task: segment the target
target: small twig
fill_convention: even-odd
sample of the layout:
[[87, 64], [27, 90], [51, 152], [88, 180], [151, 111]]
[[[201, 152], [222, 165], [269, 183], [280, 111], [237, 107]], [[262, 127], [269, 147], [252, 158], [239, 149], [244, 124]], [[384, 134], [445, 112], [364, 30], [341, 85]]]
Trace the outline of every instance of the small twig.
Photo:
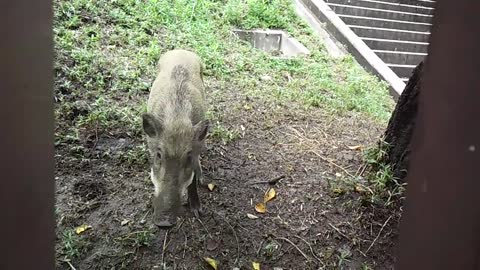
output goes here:
[[182, 230], [182, 227], [185, 221], [185, 218], [182, 218], [180, 223], [175, 227], [175, 232], [178, 232], [181, 228]]
[[259, 255], [264, 242], [266, 241], [263, 239], [259, 246], [258, 250], [257, 248], [257, 254], [256, 252], [257, 256]]
[[368, 166], [368, 163], [367, 162], [363, 162], [365, 163], [363, 164], [358, 168], [356, 174], [355, 172], [355, 176], [362, 176]]
[[199, 222], [207, 233], [211, 240], [212, 239], [214, 238], [212, 236], [204, 224], [201, 219], [196, 217], [196, 220], [199, 221]]
[[247, 182], [247, 184], [253, 185], [254, 184], [269, 184], [273, 185], [275, 184], [282, 179], [283, 179], [287, 176], [283, 175], [282, 175], [277, 177], [276, 177], [270, 180], [262, 181]]
[[283, 237], [274, 237], [277, 239], [283, 240], [289, 243], [297, 249], [302, 255], [303, 256], [308, 260], [311, 260], [298, 246], [288, 239]]
[[312, 254], [315, 259], [323, 265], [324, 265], [323, 261], [319, 258], [318, 258], [311, 245], [309, 242], [299, 236], [295, 235], [295, 237], [301, 240], [308, 245]]
[[393, 216], [389, 216], [389, 217], [382, 226], [379, 232], [374, 240], [366, 251], [365, 254], [365, 256], [368, 252], [373, 246], [376, 242], [380, 236], [383, 230], [388, 223], [389, 221], [392, 217]]
[[168, 234], [169, 230], [168, 229], [165, 233], [164, 241], [163, 245], [162, 252], [161, 260], [163, 269], [167, 268], [165, 266], [165, 256], [166, 244], [168, 236]]
[[358, 168], [355, 173], [355, 176], [358, 176], [359, 174], [359, 173], [365, 165], [365, 163], [360, 166]]
[[340, 169], [346, 173], [348, 175], [352, 177], [354, 177], [354, 175], [353, 175], [349, 172], [343, 167], [337, 164], [325, 157], [321, 155], [314, 150], [309, 150], [316, 155], [321, 159]]
[[69, 266], [71, 270], [76, 270], [76, 268], [71, 264], [69, 260], [63, 260], [63, 262], [67, 263]]
[[365, 164], [365, 165], [359, 175], [360, 176], [362, 176], [366, 170], [368, 166], [368, 164]]
[[141, 221], [146, 221], [146, 218], [150, 212], [150, 210], [147, 210], [147, 211], [143, 217], [140, 221], [143, 222]]
[[187, 241], [188, 239], [186, 234], [182, 228], [182, 233], [183, 233], [185, 238], [184, 247], [182, 259], [185, 259], [185, 257], [187, 246]]
[[90, 153], [92, 156], [93, 158], [93, 154], [97, 146], [99, 140], [98, 135], [98, 122], [96, 122], [95, 128], [94, 132], [95, 130], [95, 140], [93, 145], [91, 149], [90, 148]]
[[217, 213], [218, 217], [219, 216], [225, 221], [232, 231], [236, 240], [237, 248], [237, 254], [236, 258], [234, 262], [234, 264], [236, 264], [238, 260], [240, 255], [240, 251], [239, 240], [237, 234], [235, 230], [227, 220], [226, 218], [221, 215]]
[[343, 233], [336, 227], [330, 223], [327, 224], [331, 227], [338, 233], [343, 237], [351, 241], [351, 239]]
[[367, 257], [365, 253], [364, 253], [359, 249], [357, 249], [358, 252], [365, 257]]
[[120, 237], [114, 238], [117, 240], [118, 240], [122, 241], [130, 238], [131, 236], [142, 233], [147, 233], [150, 231], [144, 230], [139, 230], [141, 231], [136, 231], [125, 234]]

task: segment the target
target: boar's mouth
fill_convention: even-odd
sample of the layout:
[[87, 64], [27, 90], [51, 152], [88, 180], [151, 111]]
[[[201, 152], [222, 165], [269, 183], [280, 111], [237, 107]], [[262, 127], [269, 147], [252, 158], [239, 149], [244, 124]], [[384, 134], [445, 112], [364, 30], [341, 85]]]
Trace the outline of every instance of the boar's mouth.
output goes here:
[[173, 227], [176, 223], [176, 215], [166, 214], [155, 214], [154, 220], [154, 224], [160, 228], [169, 228]]

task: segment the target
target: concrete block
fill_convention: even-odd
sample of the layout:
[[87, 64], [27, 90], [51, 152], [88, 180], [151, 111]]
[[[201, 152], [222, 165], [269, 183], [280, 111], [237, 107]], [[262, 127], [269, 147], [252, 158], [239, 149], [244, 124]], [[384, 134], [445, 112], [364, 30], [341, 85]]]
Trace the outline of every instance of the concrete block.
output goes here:
[[289, 36], [286, 32], [278, 30], [247, 30], [235, 29], [232, 33], [240, 39], [248, 42], [255, 48], [268, 52], [272, 52], [276, 51], [280, 52], [282, 57], [294, 57], [298, 56], [307, 55], [311, 52], [303, 45], [295, 39]]

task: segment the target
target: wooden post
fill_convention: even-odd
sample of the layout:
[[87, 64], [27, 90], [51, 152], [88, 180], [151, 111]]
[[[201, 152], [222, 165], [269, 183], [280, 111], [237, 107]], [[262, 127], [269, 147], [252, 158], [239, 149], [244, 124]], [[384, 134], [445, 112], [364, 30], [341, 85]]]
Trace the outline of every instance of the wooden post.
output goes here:
[[480, 2], [461, 0], [455, 1], [437, 0], [428, 57], [425, 63], [419, 100], [418, 114], [413, 137], [409, 171], [407, 178], [406, 206], [400, 230], [400, 248], [396, 269], [403, 270], [480, 269], [480, 101], [480, 18], [478, 14]]
[[54, 167], [53, 156], [53, 80], [52, 13], [51, 2], [46, 0], [35, 1], [17, 0], [13, 1], [1, 1], [0, 8], [0, 155], [0, 269], [5, 270], [42, 269], [49, 270], [54, 269], [54, 182], [53, 171]]

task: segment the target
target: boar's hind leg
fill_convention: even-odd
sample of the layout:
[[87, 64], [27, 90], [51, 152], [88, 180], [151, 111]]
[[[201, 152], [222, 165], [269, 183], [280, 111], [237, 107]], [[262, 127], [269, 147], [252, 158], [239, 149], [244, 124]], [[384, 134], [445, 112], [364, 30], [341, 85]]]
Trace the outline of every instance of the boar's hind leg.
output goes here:
[[188, 198], [190, 206], [190, 207], [193, 211], [196, 217], [199, 218], [200, 215], [202, 210], [200, 200], [198, 195], [197, 186], [198, 175], [195, 172], [195, 175], [191, 183], [188, 188]]

